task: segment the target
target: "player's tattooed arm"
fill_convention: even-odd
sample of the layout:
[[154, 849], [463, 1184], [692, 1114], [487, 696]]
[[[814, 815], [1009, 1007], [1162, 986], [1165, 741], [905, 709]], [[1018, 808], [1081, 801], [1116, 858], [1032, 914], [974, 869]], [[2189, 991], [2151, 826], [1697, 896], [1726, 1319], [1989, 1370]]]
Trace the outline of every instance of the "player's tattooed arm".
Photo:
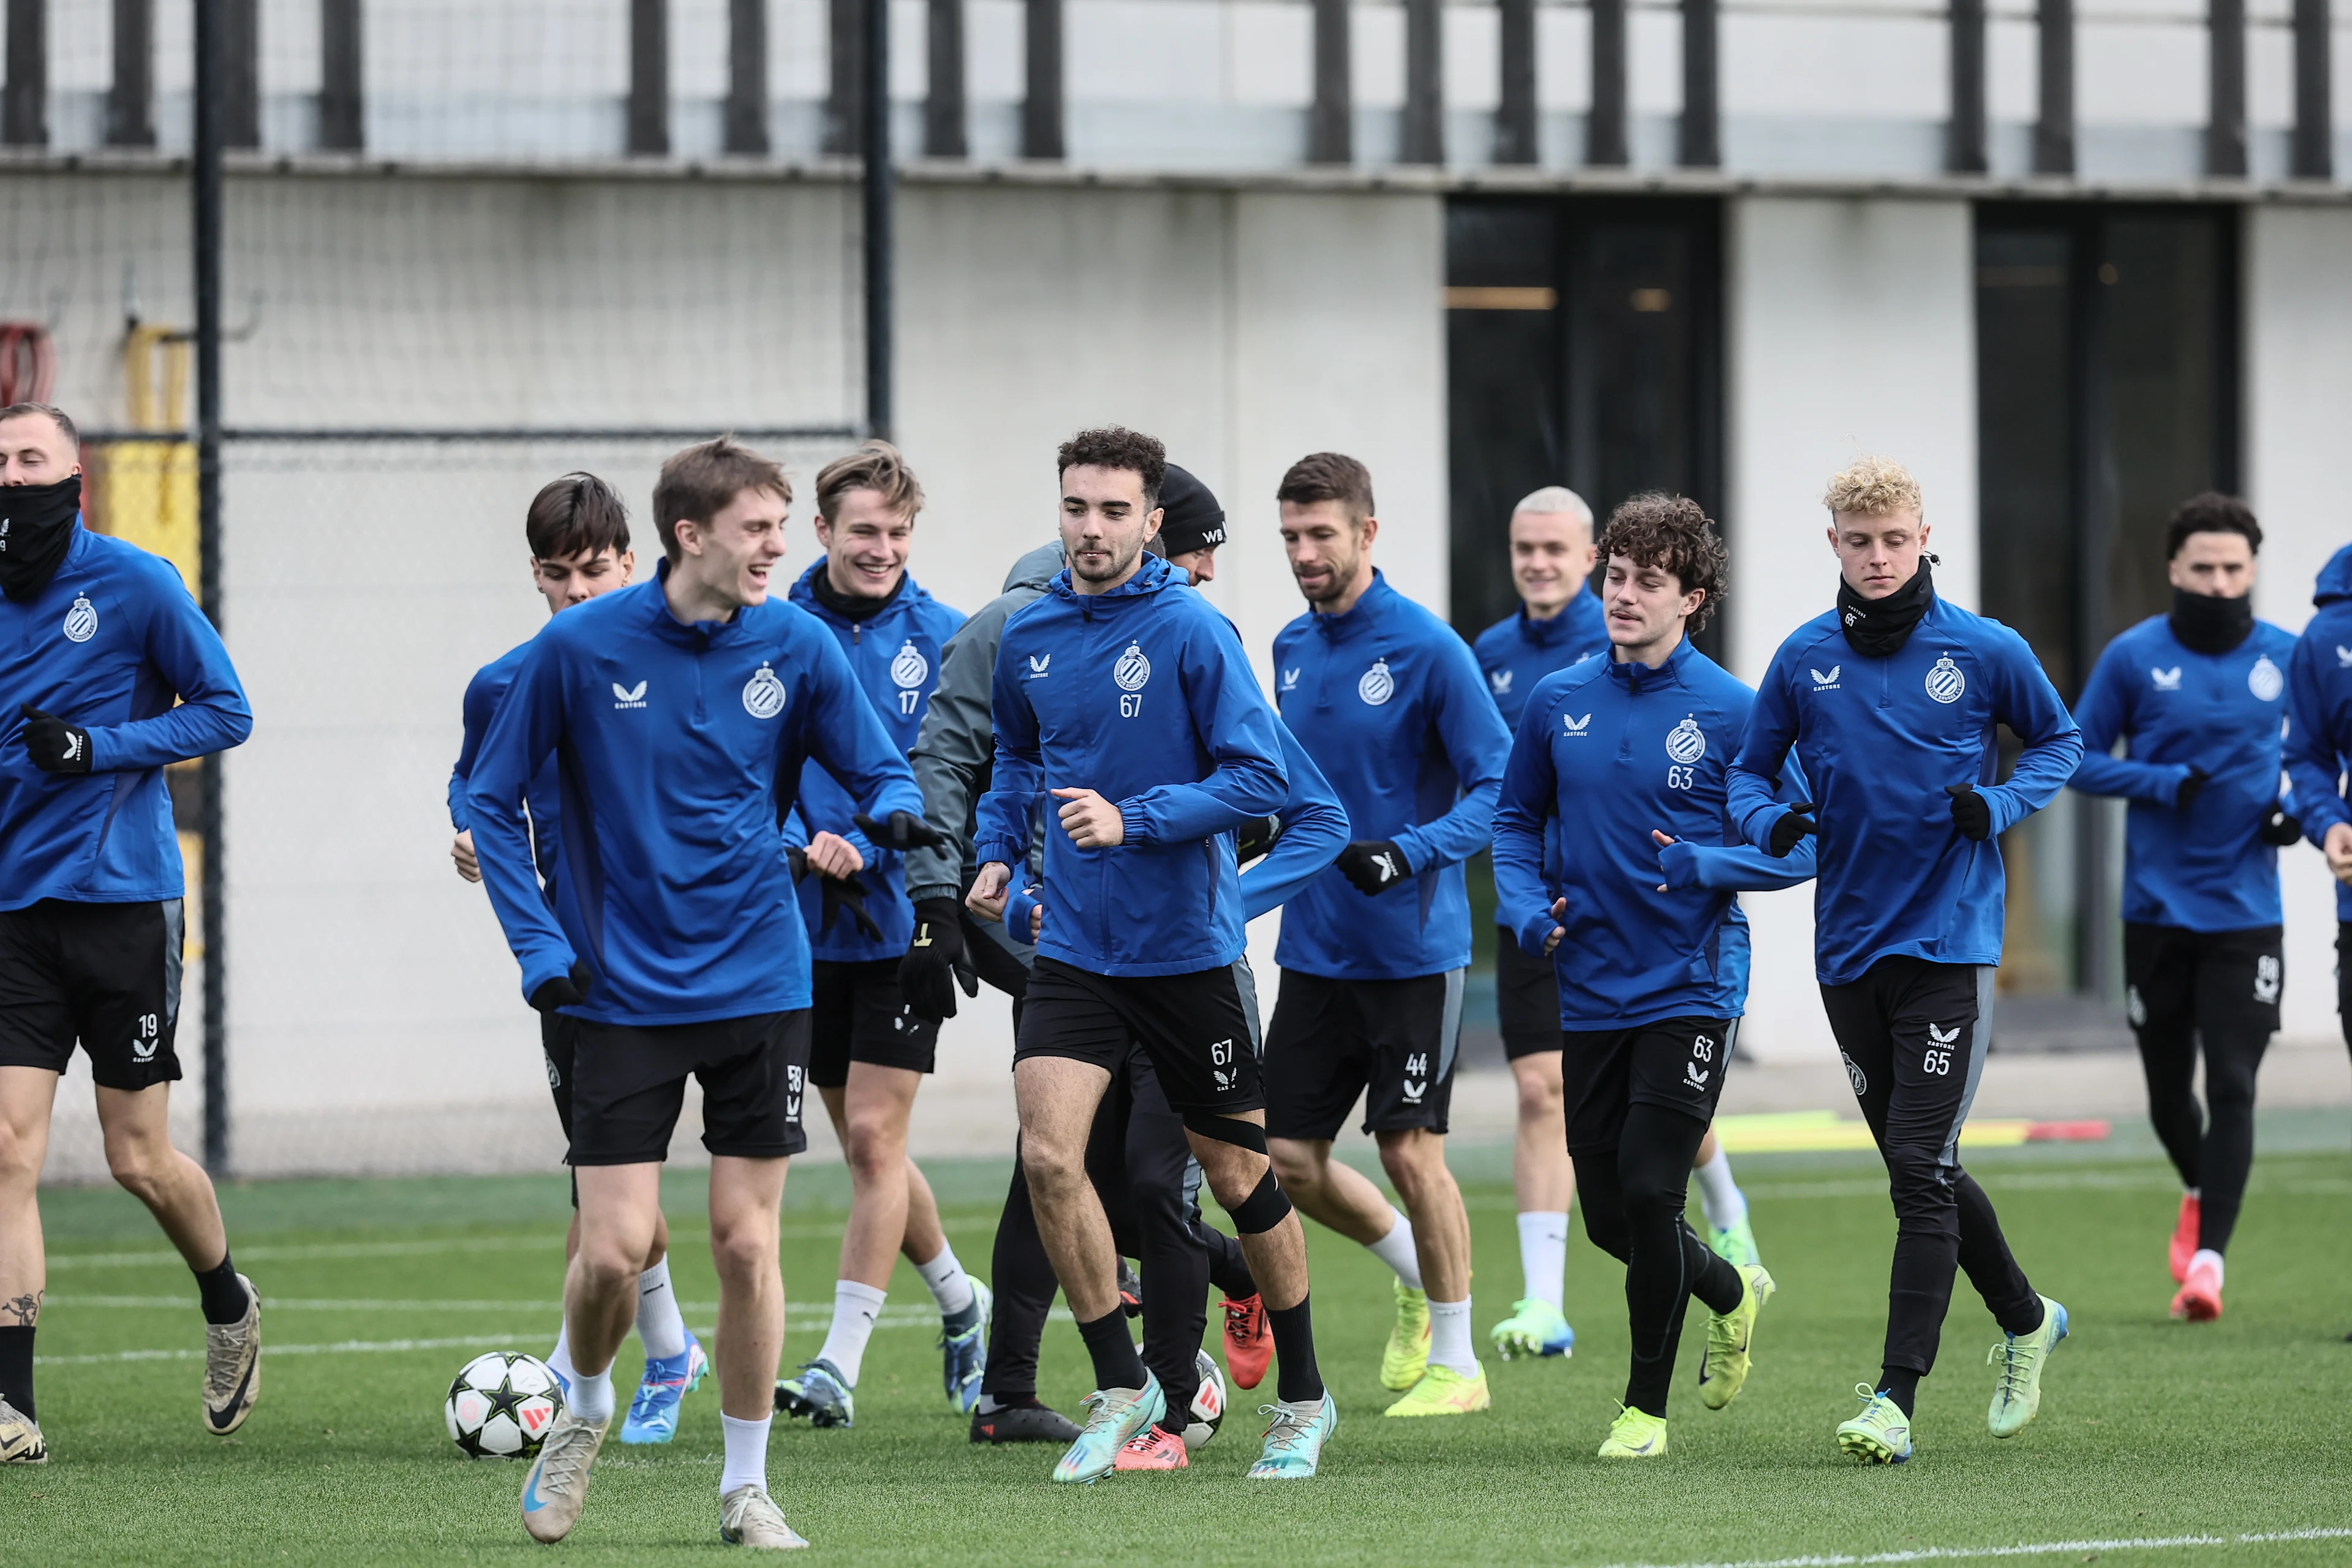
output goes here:
[[0, 1326], [36, 1327], [45, 1292], [37, 1291], [0, 1301]]

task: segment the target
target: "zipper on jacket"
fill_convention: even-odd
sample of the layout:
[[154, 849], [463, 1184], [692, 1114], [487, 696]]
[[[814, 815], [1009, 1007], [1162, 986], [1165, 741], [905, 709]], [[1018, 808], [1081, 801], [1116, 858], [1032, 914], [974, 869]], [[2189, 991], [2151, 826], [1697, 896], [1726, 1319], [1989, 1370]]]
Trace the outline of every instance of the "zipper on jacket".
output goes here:
[[1892, 668], [1895, 661], [1894, 655], [1880, 660], [1882, 681], [1882, 693], [1878, 706], [1883, 710], [1892, 709]]

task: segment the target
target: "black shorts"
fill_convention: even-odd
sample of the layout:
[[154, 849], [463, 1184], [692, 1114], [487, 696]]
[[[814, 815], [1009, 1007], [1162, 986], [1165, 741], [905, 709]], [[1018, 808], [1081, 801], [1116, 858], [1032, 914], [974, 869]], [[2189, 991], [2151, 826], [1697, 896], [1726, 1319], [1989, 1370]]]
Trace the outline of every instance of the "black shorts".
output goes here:
[[663, 1163], [683, 1103], [685, 1079], [693, 1075], [703, 1088], [703, 1144], [711, 1154], [768, 1159], [800, 1153], [807, 1147], [802, 1115], [810, 1046], [809, 1011], [802, 1009], [727, 1020], [677, 1026], [630, 1026], [576, 1020], [570, 1162], [574, 1167]]
[[898, 984], [898, 959], [850, 962], [815, 961], [813, 966], [809, 1081], [823, 1088], [845, 1086], [851, 1062], [901, 1068], [926, 1074], [933, 1072], [940, 1021], [915, 1016], [901, 998]]
[[1706, 1124], [1713, 1121], [1735, 1043], [1738, 1021], [1683, 1016], [1616, 1030], [1566, 1032], [1562, 1037], [1562, 1070], [1568, 1148], [1600, 1152], [1618, 1148], [1629, 1106], [1639, 1103], [1681, 1111]]
[[1498, 928], [1496, 1001], [1497, 1022], [1507, 1058], [1563, 1048], [1558, 975], [1551, 957], [1531, 958], [1524, 954], [1513, 932]]
[[1233, 966], [1161, 976], [1103, 976], [1040, 955], [1032, 971], [1020, 1020], [1014, 1062], [1034, 1057], [1059, 1057], [1092, 1063], [1116, 1077], [1121, 1073], [1131, 1044], [1139, 1044], [1150, 1058], [1171, 1109], [1229, 1114], [1264, 1109], [1258, 1061], [1253, 1047], [1253, 1024]]
[[2273, 927], [2203, 933], [2178, 927], [2126, 922], [2124, 927], [2127, 1016], [2136, 1030], [2151, 1025], [2226, 1029], [2232, 1035], [2270, 1035], [2280, 1029], [2280, 999], [2283, 987], [2283, 927]]
[[1269, 1136], [1319, 1142], [1336, 1137], [1360, 1094], [1365, 1100], [1365, 1132], [1413, 1130], [1446, 1132], [1465, 972], [1458, 970], [1402, 980], [1349, 980], [1285, 971], [1265, 1045]]
[[138, 903], [81, 903], [51, 899], [0, 914], [0, 1065], [67, 1071], [77, 1040], [89, 1055], [97, 1085], [132, 1091], [184, 1077], [175, 1047], [184, 935], [182, 900]]
[[[556, 1111], [567, 1142], [567, 1163], [572, 1126], [572, 1079], [576, 1052], [579, 1021], [566, 1015], [552, 1011], [539, 1014], [544, 1063]], [[576, 1174], [570, 1184], [572, 1207], [579, 1207]]]

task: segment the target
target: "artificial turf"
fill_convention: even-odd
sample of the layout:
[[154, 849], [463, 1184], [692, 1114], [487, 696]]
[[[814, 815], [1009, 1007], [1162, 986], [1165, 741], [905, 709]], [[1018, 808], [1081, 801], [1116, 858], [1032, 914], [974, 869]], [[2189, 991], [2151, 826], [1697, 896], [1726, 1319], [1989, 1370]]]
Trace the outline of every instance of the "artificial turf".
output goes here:
[[[1985, 1431], [1994, 1327], [1963, 1279], [1916, 1415], [1917, 1459], [1895, 1469], [1841, 1460], [1830, 1436], [1876, 1365], [1893, 1218], [1869, 1157], [1753, 1157], [1739, 1162], [1761, 1247], [1781, 1288], [1759, 1328], [1757, 1370], [1732, 1409], [1708, 1413], [1692, 1392], [1704, 1310], [1685, 1331], [1664, 1460], [1606, 1465], [1593, 1457], [1625, 1378], [1622, 1270], [1572, 1231], [1567, 1308], [1580, 1337], [1573, 1359], [1488, 1363], [1495, 1409], [1460, 1420], [1385, 1421], [1376, 1368], [1391, 1310], [1386, 1279], [1369, 1255], [1310, 1226], [1318, 1351], [1343, 1421], [1316, 1481], [1245, 1484], [1260, 1398], [1234, 1390], [1234, 1415], [1188, 1472], [1051, 1486], [1051, 1450], [975, 1448], [941, 1396], [927, 1295], [904, 1266], [866, 1361], [851, 1431], [776, 1424], [771, 1483], [789, 1519], [827, 1559], [877, 1563], [1657, 1563], [1850, 1560], [2074, 1542], [2025, 1560], [2323, 1563], [2352, 1562], [2352, 1251], [2339, 1239], [2352, 1183], [2340, 1115], [2268, 1120], [2219, 1324], [2172, 1323], [2163, 1253], [2178, 1188], [2142, 1133], [2101, 1149], [1994, 1151], [1972, 1160], [2035, 1284], [2070, 1307], [2074, 1334], [2053, 1356], [2041, 1420], [2007, 1443]], [[441, 1398], [455, 1370], [484, 1347], [544, 1352], [554, 1333], [565, 1199], [561, 1177], [274, 1184], [224, 1189], [237, 1258], [267, 1300], [262, 1401], [240, 1435], [216, 1441], [199, 1426], [200, 1331], [189, 1277], [135, 1205], [110, 1190], [45, 1193], [52, 1274], [40, 1335], [39, 1409], [56, 1457], [47, 1467], [0, 1471], [0, 1535], [13, 1562], [450, 1563], [536, 1556], [516, 1516], [520, 1466], [463, 1459], [442, 1434]], [[678, 1438], [665, 1449], [607, 1447], [567, 1558], [654, 1563], [718, 1555], [716, 1380], [688, 1399]], [[815, 1353], [829, 1302], [844, 1184], [838, 1168], [794, 1172], [784, 1215], [789, 1363]], [[1505, 1153], [1465, 1150], [1481, 1342], [1520, 1284]], [[983, 1274], [1004, 1166], [969, 1162], [932, 1171], [960, 1256]], [[674, 1269], [689, 1323], [707, 1334], [715, 1300], [693, 1172], [665, 1186], [677, 1236]], [[1045, 1343], [1045, 1397], [1070, 1412], [1089, 1385], [1075, 1330], [1057, 1320]], [[2162, 1547], [2126, 1542], [2193, 1536], [2211, 1543]]]

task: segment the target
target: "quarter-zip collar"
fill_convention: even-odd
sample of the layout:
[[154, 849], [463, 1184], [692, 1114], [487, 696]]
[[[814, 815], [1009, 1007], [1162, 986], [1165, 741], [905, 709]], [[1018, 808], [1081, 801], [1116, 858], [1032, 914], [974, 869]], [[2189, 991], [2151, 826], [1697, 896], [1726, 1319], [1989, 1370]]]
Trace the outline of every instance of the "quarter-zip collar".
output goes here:
[[1387, 583], [1383, 573], [1375, 567], [1372, 582], [1350, 610], [1338, 615], [1327, 614], [1309, 605], [1311, 623], [1318, 634], [1333, 645], [1343, 643], [1378, 622], [1381, 611], [1395, 592]]
[[1104, 594], [1082, 595], [1076, 591], [1069, 568], [1065, 566], [1050, 582], [1047, 592], [1074, 603], [1087, 620], [1115, 612], [1125, 605], [1158, 592], [1168, 585], [1174, 573], [1166, 559], [1146, 552], [1137, 572], [1126, 582]]
[[1654, 668], [1635, 661], [1618, 661], [1612, 658], [1609, 668], [1610, 679], [1630, 695], [1637, 696], [1663, 686], [1683, 684], [1685, 668], [1694, 650], [1690, 638], [1686, 634], [1661, 665]]
[[[1552, 647], [1567, 640], [1575, 618], [1575, 601], [1573, 597], [1549, 618], [1539, 619], [1531, 616], [1523, 600], [1517, 619], [1517, 630], [1522, 640], [1538, 648]], [[1589, 590], [1580, 587], [1578, 596], [1589, 596]]]
[[648, 585], [653, 630], [667, 642], [698, 652], [727, 644], [747, 635], [743, 629], [747, 618], [757, 606], [742, 606], [727, 621], [681, 622], [672, 611], [667, 599], [666, 584], [672, 566], [667, 555], [657, 563], [656, 579]]
[[910, 572], [904, 571], [889, 594], [878, 599], [856, 601], [859, 613], [852, 615], [837, 605], [845, 597], [834, 589], [825, 574], [829, 557], [820, 554], [815, 563], [803, 573], [789, 590], [789, 601], [837, 626], [857, 626], [876, 622], [905, 602], [925, 596], [914, 582]]

